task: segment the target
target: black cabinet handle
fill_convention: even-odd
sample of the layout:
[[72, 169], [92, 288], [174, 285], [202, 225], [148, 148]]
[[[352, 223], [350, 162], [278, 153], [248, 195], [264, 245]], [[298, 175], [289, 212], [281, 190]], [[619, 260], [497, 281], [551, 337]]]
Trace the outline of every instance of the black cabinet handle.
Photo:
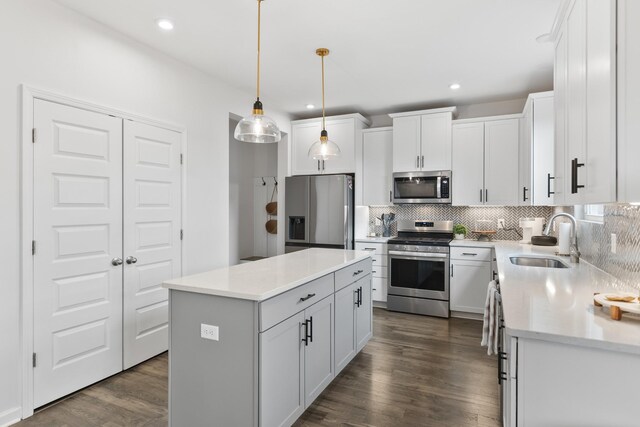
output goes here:
[[300, 302], [303, 302], [315, 296], [317, 294], [313, 293], [312, 294], [308, 294], [306, 297], [302, 297], [300, 298]]
[[482, 204], [483, 200], [483, 191], [484, 190], [480, 189], [480, 201]]
[[362, 298], [363, 290], [361, 286], [359, 289], [359, 306], [358, 304], [359, 308], [362, 304]]
[[308, 338], [310, 342], [313, 342], [313, 318], [314, 317], [310, 316], [309, 321], [309, 334], [307, 338]]
[[308, 322], [305, 318], [305, 320], [303, 324], [305, 329], [303, 337], [301, 341], [305, 343], [305, 346], [308, 346], [308, 331], [309, 327]]
[[362, 271], [364, 270], [358, 270], [352, 274], [354, 275], [352, 276], [356, 276], [364, 272]]
[[556, 193], [554, 192], [552, 192], [551, 189], [551, 180], [555, 180], [555, 177], [552, 177], [549, 172], [547, 175], [547, 188], [548, 186], [547, 193], [547, 197], [552, 197], [550, 196]]
[[527, 195], [528, 189], [527, 187], [523, 187], [523, 201], [525, 201], [525, 203], [528, 199]]
[[453, 274], [454, 269], [454, 265], [452, 263], [450, 266], [450, 277], [454, 277], [454, 272]]
[[389, 191], [389, 202], [392, 203], [392, 191]]
[[493, 276], [493, 280], [496, 280], [497, 274], [497, 272], [495, 271], [493, 271], [492, 276]]
[[476, 256], [479, 254], [475, 253], [462, 253], [463, 256]]
[[356, 307], [359, 307], [359, 296], [360, 290], [359, 288], [355, 290], [356, 299], [355, 303]]
[[571, 193], [574, 194], [578, 193], [578, 189], [584, 188], [584, 185], [578, 185], [578, 168], [585, 166], [585, 163], [578, 163], [578, 158], [574, 158], [571, 162]]
[[485, 203], [489, 202], [488, 201], [488, 191], [489, 190], [485, 189]]

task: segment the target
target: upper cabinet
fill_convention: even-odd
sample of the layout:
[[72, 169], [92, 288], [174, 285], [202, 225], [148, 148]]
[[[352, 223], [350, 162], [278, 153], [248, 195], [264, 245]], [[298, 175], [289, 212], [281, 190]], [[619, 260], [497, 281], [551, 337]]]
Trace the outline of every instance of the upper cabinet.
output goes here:
[[555, 88], [555, 139], [556, 149], [554, 189], [555, 204], [568, 204], [604, 203], [616, 201], [616, 0], [576, 0], [570, 2], [557, 34], [555, 48], [554, 80]]
[[618, 0], [618, 17], [617, 21], [618, 47], [617, 69], [618, 73], [618, 198], [620, 202], [640, 203], [640, 168], [637, 163], [640, 156], [640, 27], [640, 3], [636, 0]]
[[553, 92], [544, 92], [542, 93], [530, 94], [525, 105], [521, 127], [522, 134], [520, 141], [520, 164], [519, 168], [520, 182], [519, 186], [520, 196], [520, 205], [550, 206], [554, 204], [553, 190], [555, 178], [554, 173], [554, 99]]
[[340, 148], [341, 152], [340, 156], [325, 161], [308, 158], [308, 151], [312, 144], [319, 139], [322, 128], [322, 119], [318, 118], [294, 121], [291, 122], [291, 175], [308, 175], [323, 174], [356, 173], [356, 152], [362, 140], [362, 130], [368, 127], [370, 122], [359, 114], [349, 114], [349, 115], [326, 117], [326, 128], [330, 140], [334, 141]]
[[422, 170], [428, 171], [451, 170], [451, 127], [453, 116], [456, 112], [456, 107], [392, 114], [388, 115], [393, 118], [393, 172], [410, 172]]
[[362, 202], [363, 205], [388, 205], [392, 204], [392, 160], [393, 138], [393, 131], [391, 127], [382, 127], [378, 128], [367, 129], [362, 132], [363, 136], [362, 147], [362, 187], [363, 191]]
[[457, 206], [480, 205], [502, 205], [517, 206], [519, 202], [519, 163], [520, 115], [499, 117], [461, 120], [454, 122], [452, 134], [452, 153], [453, 157], [452, 172], [452, 204]]

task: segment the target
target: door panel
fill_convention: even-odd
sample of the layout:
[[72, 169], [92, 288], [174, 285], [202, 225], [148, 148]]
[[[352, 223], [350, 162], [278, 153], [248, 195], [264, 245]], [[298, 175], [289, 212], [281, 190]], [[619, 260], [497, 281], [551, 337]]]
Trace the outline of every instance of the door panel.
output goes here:
[[420, 153], [421, 139], [421, 120], [420, 116], [409, 116], [407, 117], [399, 117], [393, 119], [393, 172], [412, 172], [420, 169], [418, 161]]
[[352, 284], [335, 293], [335, 359], [336, 375], [352, 360], [356, 353], [355, 326], [355, 309], [356, 297], [355, 284]]
[[485, 204], [492, 205], [518, 206], [521, 194], [518, 188], [519, 144], [520, 133], [519, 129], [520, 119], [508, 119], [485, 122]]
[[475, 123], [454, 125], [452, 131], [452, 182], [451, 186], [452, 204], [458, 206], [478, 205], [482, 204], [484, 199], [481, 195], [484, 189], [484, 123]]
[[421, 169], [426, 171], [451, 170], [452, 166], [451, 158], [452, 154], [451, 137], [452, 116], [450, 112], [444, 113], [429, 114], [421, 116]]
[[356, 348], [357, 352], [362, 350], [372, 335], [372, 300], [371, 277], [369, 276], [356, 282], [356, 287], [361, 287], [361, 305], [356, 308], [356, 340], [357, 344]]
[[38, 244], [34, 259], [34, 351], [37, 355], [37, 365], [34, 369], [34, 407], [38, 407], [118, 372], [122, 370], [122, 266], [112, 266], [111, 259], [122, 256], [122, 150], [122, 119], [36, 99], [34, 103], [34, 125], [38, 132], [38, 141], [34, 145], [34, 238]]
[[321, 244], [344, 245], [346, 237], [345, 228], [347, 224], [345, 216], [347, 211], [347, 202], [345, 194], [346, 188], [345, 176], [339, 175], [334, 175], [330, 176], [320, 176], [310, 177], [309, 195], [309, 242], [312, 244]]
[[[292, 146], [291, 148], [292, 152], [292, 175], [308, 175], [321, 173], [320, 164], [318, 161], [308, 157], [308, 152], [312, 144], [320, 139], [321, 125], [320, 121], [311, 123], [299, 124], [292, 126], [292, 138], [291, 136]], [[334, 140], [332, 135], [332, 140]]]
[[[337, 157], [326, 160], [324, 164], [324, 173], [330, 174], [345, 173], [355, 173], [355, 144], [356, 136], [355, 119], [345, 119], [343, 120], [328, 120], [326, 124], [326, 129], [329, 135], [329, 139], [337, 144], [341, 151], [341, 155]], [[319, 140], [319, 135], [313, 140], [314, 141]]]
[[125, 121], [124, 130], [124, 257], [134, 257], [138, 262], [124, 264], [124, 365], [126, 369], [168, 349], [168, 291], [160, 286], [162, 281], [181, 276], [181, 242], [180, 238], [181, 216], [181, 168], [180, 164], [181, 134], [141, 123]]
[[333, 379], [335, 375], [334, 369], [333, 346], [333, 340], [334, 296], [332, 295], [317, 303], [305, 310], [305, 317], [312, 320], [312, 324], [310, 332], [312, 337], [305, 349], [305, 379], [304, 383], [305, 387], [305, 408], [309, 406], [320, 394]]

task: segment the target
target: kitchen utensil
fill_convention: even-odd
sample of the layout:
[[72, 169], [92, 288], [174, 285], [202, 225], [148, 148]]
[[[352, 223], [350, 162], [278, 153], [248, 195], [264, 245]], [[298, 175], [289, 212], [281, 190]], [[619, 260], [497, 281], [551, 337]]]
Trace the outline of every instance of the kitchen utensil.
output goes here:
[[395, 215], [394, 213], [391, 213], [387, 214], [382, 214], [380, 218], [379, 219], [381, 220], [383, 227], [383, 237], [390, 237], [391, 235], [391, 226], [393, 222], [395, 219]]
[[547, 236], [541, 235], [539, 236], [533, 236], [531, 237], [531, 241], [532, 245], [543, 246], [555, 246], [557, 243], [557, 238], [553, 236]]
[[522, 228], [522, 239], [519, 243], [531, 243], [531, 237], [537, 235], [542, 235], [543, 227], [545, 219], [543, 218], [520, 218], [519, 223], [519, 227]]

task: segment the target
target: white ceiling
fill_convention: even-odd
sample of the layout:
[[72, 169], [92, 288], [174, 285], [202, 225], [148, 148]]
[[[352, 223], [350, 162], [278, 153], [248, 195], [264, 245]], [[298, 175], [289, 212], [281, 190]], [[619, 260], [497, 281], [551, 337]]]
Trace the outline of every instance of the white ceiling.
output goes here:
[[[278, 108], [298, 116], [315, 116], [319, 111], [307, 111], [304, 106], [310, 102], [320, 107], [320, 59], [314, 53], [317, 47], [328, 47], [332, 52], [326, 59], [326, 97], [328, 113], [360, 112], [367, 114], [519, 98], [530, 92], [552, 89], [553, 46], [549, 43], [536, 43], [536, 37], [550, 31], [560, 0], [267, 0], [262, 5], [262, 100], [268, 113], [269, 108]], [[135, 39], [247, 91], [255, 91], [255, 55], [257, 7], [255, 0], [54, 0]], [[155, 26], [155, 19], [166, 16], [175, 22], [174, 32], [162, 32]], [[463, 88], [454, 92], [447, 87], [453, 82], [459, 82]], [[254, 99], [247, 99], [248, 110]]]

